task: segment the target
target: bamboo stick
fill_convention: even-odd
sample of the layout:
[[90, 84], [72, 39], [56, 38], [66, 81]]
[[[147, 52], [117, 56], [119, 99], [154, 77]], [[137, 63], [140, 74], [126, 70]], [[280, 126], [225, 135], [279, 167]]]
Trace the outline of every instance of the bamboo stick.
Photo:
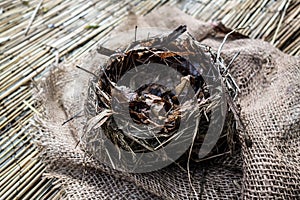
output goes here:
[[22, 197], [22, 199], [27, 200], [32, 199], [31, 197], [34, 193], [38, 193], [37, 192], [42, 185], [46, 185], [47, 184], [43, 184], [48, 181], [49, 181], [49, 180], [45, 178], [41, 178], [41, 179], [36, 181], [32, 181], [32, 183], [35, 183], [35, 187], [34, 185], [33, 188], [29, 191], [28, 192], [25, 196]]
[[40, 162], [33, 164], [32, 168], [27, 168], [28, 172], [18, 180], [19, 184], [15, 184], [14, 186], [10, 188], [11, 191], [9, 196], [6, 198], [11, 199], [15, 196], [15, 199], [20, 199], [24, 193], [30, 189], [32, 188], [33, 183], [32, 181], [37, 179], [41, 177], [43, 172], [45, 171], [45, 165], [44, 165]]
[[285, 0], [284, 5], [283, 11], [281, 17], [279, 21], [279, 25], [278, 23], [275, 33], [271, 42], [273, 44], [276, 42], [274, 41], [278, 38], [276, 38], [279, 31], [283, 22], [284, 17], [286, 13], [286, 9], [287, 10], [290, 3], [290, 0]]
[[[18, 152], [19, 153], [21, 154], [25, 152], [21, 152], [27, 150], [27, 149], [22, 148], [25, 146], [23, 145], [27, 143], [33, 138], [31, 137], [27, 137], [25, 138], [21, 138], [24, 140], [18, 140], [18, 143], [16, 147], [7, 153], [3, 155], [1, 155], [1, 164], [3, 164], [3, 161], [10, 159], [10, 160], [6, 162], [9, 163], [5, 165], [10, 166], [11, 163], [17, 161], [17, 160], [16, 156]], [[0, 174], [5, 173], [6, 168], [5, 168], [4, 164], [1, 169]], [[29, 147], [29, 145], [26, 146]]]
[[[13, 184], [12, 181], [13, 181], [12, 179], [15, 175], [19, 173], [20, 169], [24, 167], [29, 161], [30, 164], [30, 161], [34, 156], [38, 154], [37, 150], [35, 153], [36, 154], [31, 154], [27, 155], [27, 157], [17, 164], [17, 166], [10, 171], [0, 182], [0, 196], [2, 196], [6, 191], [3, 190], [3, 188], [7, 188], [8, 186]], [[25, 172], [21, 172], [22, 175]]]
[[[23, 165], [22, 164], [21, 172], [17, 173], [13, 179], [11, 179], [11, 182], [5, 186], [5, 187], [1, 189], [0, 196], [2, 196], [4, 199], [7, 198], [9, 199], [9, 195], [18, 187], [18, 183], [17, 185], [16, 183], [24, 181], [24, 179], [28, 177], [29, 176], [31, 171], [30, 172], [31, 167], [34, 170], [40, 166], [37, 164], [37, 160], [35, 159], [36, 160], [32, 160], [27, 166]], [[22, 168], [24, 167], [24, 169], [22, 169]], [[29, 173], [27, 173], [28, 171]]]
[[[28, 126], [24, 126], [26, 127], [22, 129], [15, 134], [13, 135], [10, 136], [12, 137], [9, 137], [6, 139], [4, 141], [1, 145], [1, 149], [5, 149], [9, 147], [8, 146], [12, 143], [10, 142], [9, 141], [9, 140], [20, 137], [29, 126], [27, 125]], [[4, 152], [3, 150], [2, 154]]]
[[[6, 143], [10, 146], [4, 147], [4, 145], [0, 147], [6, 150], [0, 153], [1, 157], [0, 157], [2, 161], [0, 163], [1, 164], [5, 161], [4, 157], [7, 153], [16, 148], [16, 144], [17, 145], [24, 139], [28, 136], [28, 132], [27, 134], [22, 134], [25, 132], [26, 128], [25, 126], [25, 129], [24, 129], [17, 134], [12, 138], [9, 140], [18, 141], [16, 142], [8, 142]], [[27, 129], [29, 126], [31, 125], [27, 125]], [[20, 137], [21, 137], [21, 139], [16, 139]], [[1, 171], [3, 169], [2, 167]], [[20, 136], [23, 135], [22, 137]]]
[[[24, 160], [32, 154], [33, 154], [34, 150], [36, 150], [36, 147], [32, 145], [27, 145], [19, 152], [15, 155], [15, 158], [7, 162], [10, 164], [5, 163], [5, 165], [3, 167], [4, 170], [1, 172], [2, 178], [1, 176], [1, 181], [7, 177], [7, 176], [12, 174], [10, 173], [16, 169], [16, 168], [20, 167], [19, 163], [24, 162]], [[6, 183], [5, 181], [4, 183]]]
[[4, 128], [12, 119], [21, 114], [24, 110], [25, 107], [26, 109], [26, 105], [24, 104], [22, 104], [18, 107], [3, 120], [0, 126], [0, 129]]
[[22, 87], [13, 94], [15, 95], [11, 95], [10, 98], [11, 99], [6, 99], [8, 100], [2, 103], [4, 104], [0, 105], [0, 116], [4, 116], [5, 113], [10, 112], [16, 107], [23, 97], [23, 99], [26, 98], [27, 98], [31, 95], [28, 93], [27, 93], [26, 89], [29, 89], [25, 87]]
[[44, 194], [49, 190], [50, 187], [51, 189], [52, 183], [54, 181], [50, 180], [47, 180], [46, 184], [45, 184], [30, 198], [33, 199], [40, 199], [43, 195]]
[[40, 0], [36, 8], [33, 13], [28, 25], [25, 30], [25, 36], [26, 36], [29, 30], [31, 25], [33, 22], [35, 18], [37, 13], [38, 13], [39, 10], [41, 5], [42, 5], [43, 0]]

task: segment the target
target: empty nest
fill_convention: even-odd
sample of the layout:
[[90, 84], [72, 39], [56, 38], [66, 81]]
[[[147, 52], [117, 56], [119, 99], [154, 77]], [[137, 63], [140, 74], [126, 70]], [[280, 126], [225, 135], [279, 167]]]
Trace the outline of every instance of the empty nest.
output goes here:
[[[234, 138], [238, 113], [233, 103], [233, 99], [237, 94], [238, 89], [221, 58], [209, 48], [198, 43], [187, 33], [185, 26], [180, 26], [168, 35], [163, 35], [134, 42], [121, 50], [113, 51], [100, 47], [99, 52], [108, 56], [108, 61], [96, 71], [89, 84], [87, 99], [85, 103], [85, 114], [87, 118], [87, 123], [84, 129], [83, 141], [88, 152], [102, 162], [108, 163], [117, 169], [135, 171], [141, 166], [147, 166], [151, 170], [155, 169], [155, 165], [161, 161], [167, 165], [176, 161], [181, 162], [189, 159], [196, 162], [207, 160], [226, 154], [232, 153], [235, 145]], [[217, 141], [212, 140], [204, 141], [211, 127], [220, 127], [212, 131], [220, 131]], [[171, 77], [178, 77], [177, 82]], [[144, 70], [138, 71], [141, 67]]]

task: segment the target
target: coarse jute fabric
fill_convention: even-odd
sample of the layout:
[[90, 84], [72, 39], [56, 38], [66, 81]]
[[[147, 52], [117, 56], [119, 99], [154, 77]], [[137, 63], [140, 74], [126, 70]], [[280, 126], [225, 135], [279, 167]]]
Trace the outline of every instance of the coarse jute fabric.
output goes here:
[[[95, 51], [90, 52], [84, 57], [74, 63], [66, 63], [51, 70], [40, 83], [40, 87], [36, 94], [36, 98], [42, 102], [44, 107], [44, 117], [36, 117], [35, 123], [39, 128], [38, 142], [42, 150], [41, 156], [48, 166], [47, 176], [58, 178], [61, 182], [67, 199], [197, 199], [267, 199], [297, 199], [300, 195], [300, 81], [300, 58], [287, 55], [265, 42], [251, 39], [236, 34], [229, 37], [224, 46], [221, 55], [228, 64], [236, 53], [241, 52], [230, 67], [230, 71], [241, 89], [237, 102], [241, 110], [241, 117], [245, 124], [246, 129], [240, 132], [238, 139], [241, 145], [241, 152], [234, 155], [221, 157], [210, 162], [194, 164], [190, 166], [192, 181], [188, 181], [188, 173], [176, 165], [172, 165], [157, 171], [139, 174], [132, 174], [116, 171], [87, 155], [79, 141], [86, 121], [84, 116], [75, 119], [63, 126], [61, 125], [66, 119], [83, 110], [86, 92], [90, 75], [75, 68], [76, 64], [93, 72], [105, 59]], [[200, 22], [174, 8], [164, 7], [143, 17], [130, 16], [127, 23], [115, 31], [130, 29], [136, 25], [140, 27], [160, 27], [173, 29], [180, 24], [187, 24], [189, 32], [199, 41], [217, 51], [227, 31], [216, 24]], [[197, 194], [192, 190], [191, 183], [195, 190]]]

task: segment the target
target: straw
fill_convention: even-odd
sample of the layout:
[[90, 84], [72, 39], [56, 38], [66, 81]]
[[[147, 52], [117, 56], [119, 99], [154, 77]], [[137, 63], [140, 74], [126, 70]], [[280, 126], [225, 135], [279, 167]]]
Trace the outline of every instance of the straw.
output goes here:
[[44, 0], [40, 0], [39, 3], [36, 8], [33, 14], [32, 15], [32, 16], [28, 25], [25, 31], [25, 36], [26, 36], [30, 28], [31, 24], [32, 24], [37, 13], [38, 12], [41, 5], [43, 1]]

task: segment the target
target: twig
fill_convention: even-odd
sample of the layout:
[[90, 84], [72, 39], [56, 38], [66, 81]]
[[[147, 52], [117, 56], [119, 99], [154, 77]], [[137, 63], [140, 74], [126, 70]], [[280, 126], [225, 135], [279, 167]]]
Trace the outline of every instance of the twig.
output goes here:
[[115, 53], [117, 52], [114, 51], [109, 49], [102, 46], [98, 46], [96, 50], [99, 54], [107, 56], [110, 56], [114, 54]]
[[224, 74], [225, 75], [228, 71], [230, 67], [237, 57], [239, 56], [240, 52], [239, 52], [235, 53], [235, 54], [227, 66], [222, 74]]
[[226, 151], [228, 152], [221, 153], [213, 156], [210, 156], [206, 158], [194, 160], [197, 162], [201, 162], [207, 160], [211, 160], [209, 159], [215, 158], [228, 154], [230, 154], [230, 151]]
[[136, 42], [137, 38], [137, 28], [139, 27], [135, 26], [135, 38], [134, 42]]
[[97, 75], [90, 71], [88, 71], [88, 70], [81, 67], [77, 65], [76, 66], [77, 68], [82, 70], [96, 77], [99, 77]]
[[238, 30], [241, 30], [246, 28], [249, 27], [249, 26], [245, 27], [242, 27], [233, 29], [233, 30], [226, 34], [220, 46], [219, 47], [218, 51], [217, 52], [217, 62], [220, 58], [220, 55], [223, 47], [227, 39], [230, 35]]
[[[82, 110], [80, 111], [68, 119], [62, 123], [62, 127], [63, 126], [67, 123], [76, 118], [82, 113]], [[81, 116], [80, 115], [80, 117], [81, 117]]]
[[40, 0], [37, 6], [32, 15], [28, 25], [25, 31], [25, 35], [26, 37], [28, 32], [30, 28], [30, 27], [32, 24], [35, 18], [36, 14], [37, 14], [39, 9], [42, 4], [43, 0]]
[[285, 6], [282, 14], [278, 25], [276, 29], [275, 33], [271, 42], [273, 44], [274, 44], [279, 30], [280, 29], [285, 15], [288, 7], [289, 7], [290, 0], [286, 0], [285, 2]]
[[178, 27], [171, 33], [167, 36], [166, 41], [168, 43], [175, 40], [181, 35], [185, 32], [187, 31], [187, 26], [185, 25], [181, 25]]
[[187, 164], [188, 179], [192, 189], [196, 196], [196, 199], [199, 199], [197, 192], [192, 184], [190, 172], [190, 162], [193, 146], [194, 142], [196, 138], [199, 125], [200, 118], [198, 117], [196, 120], [196, 126], [194, 134], [192, 139], [192, 143], [190, 148], [188, 157]]

